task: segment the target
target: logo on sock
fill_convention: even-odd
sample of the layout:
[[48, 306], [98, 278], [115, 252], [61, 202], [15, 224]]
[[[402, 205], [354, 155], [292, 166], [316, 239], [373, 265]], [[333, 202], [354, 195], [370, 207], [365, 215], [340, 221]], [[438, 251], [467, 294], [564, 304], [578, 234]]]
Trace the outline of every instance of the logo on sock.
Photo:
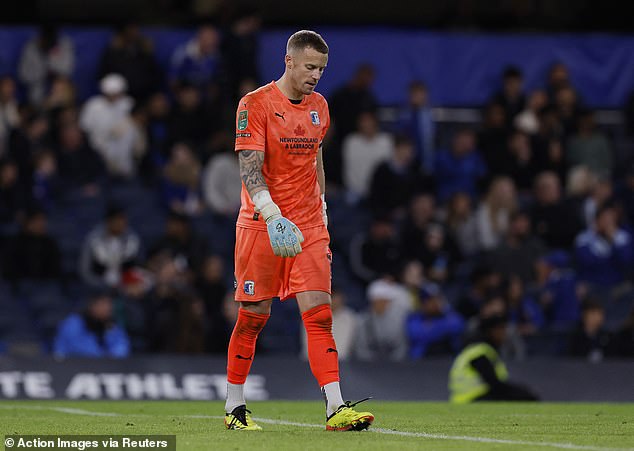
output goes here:
[[247, 357], [242, 356], [238, 354], [235, 355], [236, 359], [247, 360], [252, 360], [253, 354], [251, 356]]
[[326, 352], [326, 353], [330, 353], [333, 352], [338, 354], [338, 351], [336, 349], [332, 348], [328, 348]]
[[244, 284], [244, 293], [248, 295], [252, 296], [255, 294], [255, 290], [254, 288], [255, 284], [254, 281], [247, 280]]

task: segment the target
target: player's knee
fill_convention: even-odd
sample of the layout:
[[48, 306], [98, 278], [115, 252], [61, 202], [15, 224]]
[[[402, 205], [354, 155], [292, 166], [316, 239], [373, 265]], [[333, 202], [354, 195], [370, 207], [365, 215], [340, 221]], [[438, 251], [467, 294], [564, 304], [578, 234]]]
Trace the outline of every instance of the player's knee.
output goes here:
[[302, 318], [306, 326], [307, 332], [310, 332], [309, 328], [316, 328], [320, 330], [332, 331], [332, 312], [330, 304], [322, 304], [303, 313]]
[[236, 332], [240, 334], [257, 336], [264, 327], [269, 318], [269, 314], [262, 314], [249, 311], [245, 309], [241, 309], [239, 313], [239, 319], [236, 323]]

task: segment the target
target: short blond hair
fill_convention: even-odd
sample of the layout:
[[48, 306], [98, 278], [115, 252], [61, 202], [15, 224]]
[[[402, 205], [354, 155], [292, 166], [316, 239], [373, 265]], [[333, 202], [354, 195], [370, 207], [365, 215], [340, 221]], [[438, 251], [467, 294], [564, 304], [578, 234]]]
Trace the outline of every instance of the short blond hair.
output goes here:
[[287, 44], [287, 54], [297, 50], [303, 50], [306, 48], [313, 48], [318, 52], [324, 54], [328, 54], [329, 50], [328, 46], [322, 36], [315, 32], [310, 30], [300, 30], [289, 37]]

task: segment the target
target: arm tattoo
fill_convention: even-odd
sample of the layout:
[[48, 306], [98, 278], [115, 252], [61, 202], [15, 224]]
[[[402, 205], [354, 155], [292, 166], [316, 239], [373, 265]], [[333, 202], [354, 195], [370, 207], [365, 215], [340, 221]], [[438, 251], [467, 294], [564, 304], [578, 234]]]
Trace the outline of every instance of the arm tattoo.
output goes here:
[[249, 150], [243, 150], [238, 153], [241, 178], [250, 196], [263, 189], [268, 189], [266, 182], [262, 174], [262, 169], [264, 162], [264, 152]]

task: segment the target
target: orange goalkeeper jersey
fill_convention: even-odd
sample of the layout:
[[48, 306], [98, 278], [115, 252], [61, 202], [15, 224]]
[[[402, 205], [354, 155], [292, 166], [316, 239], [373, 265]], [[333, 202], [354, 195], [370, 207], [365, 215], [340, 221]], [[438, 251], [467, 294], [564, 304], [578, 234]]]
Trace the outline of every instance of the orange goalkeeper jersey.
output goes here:
[[[316, 167], [316, 158], [319, 147], [330, 124], [330, 120], [327, 102], [321, 94], [315, 92], [304, 97], [299, 104], [293, 104], [279, 89], [274, 81], [242, 97], [239, 103], [236, 120], [236, 151], [247, 150], [263, 151], [265, 155], [262, 173], [274, 202], [279, 206], [283, 215], [297, 225], [300, 229], [323, 225], [321, 200]], [[241, 207], [237, 224], [243, 227], [265, 230], [266, 226], [262, 218], [254, 214], [254, 205], [243, 183], [241, 195]]]

